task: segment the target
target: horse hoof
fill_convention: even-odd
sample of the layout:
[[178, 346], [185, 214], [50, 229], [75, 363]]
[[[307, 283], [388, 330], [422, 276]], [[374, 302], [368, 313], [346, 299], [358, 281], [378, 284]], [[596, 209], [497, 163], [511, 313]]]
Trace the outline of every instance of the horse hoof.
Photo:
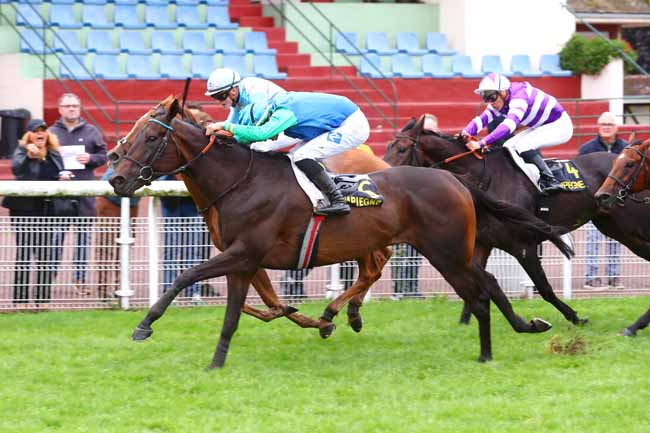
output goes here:
[[153, 331], [151, 328], [144, 328], [136, 327], [132, 335], [132, 339], [135, 341], [143, 341], [147, 339], [152, 335]]
[[349, 320], [349, 324], [350, 326], [355, 332], [359, 333], [362, 329], [363, 325], [363, 321], [361, 317], [362, 316], [355, 316], [354, 318], [350, 318]]
[[470, 319], [465, 319], [461, 318], [459, 321], [459, 324], [462, 325], [469, 325], [470, 321]]
[[478, 362], [481, 363], [485, 363], [493, 360], [491, 355], [487, 355], [487, 356], [482, 355], [478, 358]]
[[533, 327], [535, 332], [540, 333], [545, 332], [552, 328], [552, 324], [540, 318], [534, 318], [531, 320], [531, 324]]
[[319, 327], [319, 331], [321, 338], [326, 339], [331, 336], [335, 329], [336, 329], [336, 325], [335, 324], [331, 322], [323, 326]]
[[587, 318], [583, 319], [577, 319], [573, 322], [574, 324], [575, 325], [580, 326], [587, 325], [585, 324], [589, 323], [589, 319]]
[[636, 335], [636, 333], [632, 331], [627, 328], [626, 328], [617, 334], [617, 335], [627, 337], [635, 337]]
[[289, 305], [286, 305], [283, 307], [284, 315], [289, 315], [295, 313], [299, 311], [298, 309], [294, 307]]
[[204, 370], [205, 372], [209, 372], [216, 369], [219, 369], [223, 368], [223, 364], [219, 365], [220, 364], [211, 363], [211, 364], [207, 366]]

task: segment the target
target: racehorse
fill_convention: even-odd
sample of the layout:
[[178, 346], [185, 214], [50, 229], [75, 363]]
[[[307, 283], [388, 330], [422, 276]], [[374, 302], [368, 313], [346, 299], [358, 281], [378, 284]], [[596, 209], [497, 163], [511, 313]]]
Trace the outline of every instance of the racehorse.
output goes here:
[[[476, 152], [468, 152], [463, 139], [423, 129], [426, 114], [417, 119], [412, 119], [395, 137], [388, 145], [384, 159], [393, 166], [400, 165], [440, 168], [465, 176], [473, 183], [486, 190], [490, 195], [527, 209], [531, 215], [536, 214], [540, 200], [540, 193], [525, 174], [514, 165], [506, 149], [498, 147], [481, 155]], [[588, 189], [580, 192], [560, 192], [544, 198], [544, 205], [550, 209], [543, 217], [550, 225], [565, 227], [571, 232], [591, 220], [600, 231], [624, 244], [636, 254], [650, 261], [650, 220], [647, 209], [635, 203], [625, 210], [615, 209], [609, 215], [600, 213], [594, 195], [599, 186], [607, 176], [616, 155], [603, 152], [578, 156], [573, 161], [583, 175]], [[506, 221], [487, 219], [479, 222], [475, 253], [477, 261], [485, 266], [492, 248], [499, 248], [514, 256], [530, 277], [542, 297], [553, 305], [572, 323], [581, 324], [587, 321], [578, 317], [575, 311], [556, 296], [545, 274], [538, 256], [536, 242], [525, 245], [514, 242], [509, 235], [512, 226]], [[466, 307], [461, 317], [461, 322], [467, 322], [470, 316]]]
[[[160, 318], [178, 293], [195, 282], [226, 275], [228, 292], [225, 316], [219, 341], [209, 368], [222, 367], [225, 362], [231, 339], [237, 327], [250, 282], [261, 267], [269, 269], [295, 269], [300, 237], [313, 215], [312, 204], [297, 185], [288, 159], [283, 155], [257, 153], [222, 134], [208, 140], [202, 129], [177, 117], [181, 110], [178, 98], [170, 97], [161, 103], [132, 142], [124, 141], [108, 155], [115, 170], [109, 181], [118, 195], [131, 196], [138, 189], [160, 176], [180, 172], [196, 204], [203, 209], [214, 208], [219, 216], [218, 236], [222, 253], [180, 274], [172, 285], [152, 307], [133, 333], [133, 340], [145, 340], [153, 334], [152, 323]], [[533, 333], [547, 331], [551, 325], [539, 319], [526, 322], [514, 313], [508, 300], [501, 291], [495, 278], [472, 261], [476, 229], [476, 216], [472, 194], [457, 178], [447, 172], [410, 168], [391, 168], [370, 175], [386, 199], [382, 206], [355, 209], [351, 214], [328, 218], [322, 224], [318, 249], [312, 265], [321, 266], [353, 259], [358, 261], [361, 275], [373, 266], [371, 253], [394, 243], [409, 243], [425, 256], [468, 304], [479, 324], [480, 350], [479, 362], [492, 359], [490, 328], [489, 299], [493, 300], [516, 331]], [[521, 219], [521, 226], [512, 232], [512, 236], [555, 238], [557, 246], [565, 246], [551, 227], [540, 228], [537, 218]], [[356, 283], [325, 309], [324, 317], [330, 321], [338, 311], [330, 309], [337, 301], [344, 302], [360, 294], [362, 287]], [[492, 200], [476, 189], [475, 194], [485, 200], [476, 206], [500, 208], [519, 216], [520, 209]]]
[[[630, 194], [650, 190], [650, 140], [625, 147], [623, 151], [614, 161], [611, 170], [595, 195], [599, 205], [608, 212], [612, 210], [615, 204], [626, 208], [631, 204], [625, 200], [630, 199], [635, 203], [650, 204], [650, 199], [647, 195], [644, 199], [638, 199]], [[637, 321], [619, 333], [625, 336], [635, 336], [638, 330], [646, 328], [650, 323], [650, 309], [638, 318]]]

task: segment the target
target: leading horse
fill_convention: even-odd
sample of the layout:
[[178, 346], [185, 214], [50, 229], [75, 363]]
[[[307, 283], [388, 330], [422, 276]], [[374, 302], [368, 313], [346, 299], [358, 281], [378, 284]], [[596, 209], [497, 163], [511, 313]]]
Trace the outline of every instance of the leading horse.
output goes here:
[[[424, 129], [425, 114], [418, 119], [412, 119], [395, 137], [388, 145], [384, 159], [393, 166], [400, 165], [440, 168], [462, 175], [497, 199], [506, 200], [527, 210], [532, 215], [537, 215], [540, 201], [540, 193], [524, 173], [514, 165], [506, 149], [498, 147], [482, 155], [467, 151], [464, 141], [459, 137], [454, 137]], [[601, 152], [578, 156], [573, 161], [583, 175], [588, 189], [581, 192], [561, 192], [553, 194], [545, 199], [544, 204], [548, 211], [543, 217], [551, 225], [564, 227], [571, 232], [591, 220], [598, 229], [606, 235], [621, 242], [636, 254], [650, 261], [650, 221], [648, 209], [635, 203], [625, 210], [615, 209], [609, 214], [600, 213], [594, 194], [609, 172], [615, 155]], [[579, 318], [576, 312], [556, 296], [546, 276], [537, 253], [537, 243], [523, 245], [509, 236], [512, 225], [508, 222], [491, 219], [479, 221], [476, 252], [476, 260], [484, 267], [493, 248], [499, 248], [514, 256], [530, 277], [541, 296], [557, 308], [573, 324], [582, 324], [587, 320]], [[470, 320], [466, 308], [460, 321]]]
[[[237, 327], [250, 282], [261, 267], [272, 269], [295, 269], [300, 235], [304, 232], [313, 214], [312, 204], [297, 185], [288, 160], [284, 155], [259, 154], [224, 137], [208, 140], [201, 129], [176, 117], [181, 108], [177, 98], [169, 98], [159, 106], [132, 143], [124, 142], [108, 155], [116, 170], [109, 181], [118, 195], [131, 196], [136, 190], [160, 176], [182, 171], [189, 191], [198, 206], [215, 209], [219, 215], [219, 236], [224, 252], [180, 274], [169, 289], [150, 309], [132, 335], [135, 340], [148, 339], [153, 332], [151, 324], [160, 318], [178, 293], [195, 282], [226, 275], [227, 281], [227, 305], [221, 335], [209, 368], [222, 367], [225, 362], [231, 339]], [[371, 265], [369, 256], [372, 252], [396, 243], [411, 243], [437, 269], [469, 306], [479, 323], [480, 361], [492, 359], [490, 328], [489, 299], [493, 300], [515, 329], [521, 332], [543, 332], [551, 326], [538, 318], [527, 323], [514, 313], [509, 302], [500, 290], [495, 278], [472, 261], [476, 229], [476, 215], [471, 192], [450, 173], [422, 169], [392, 168], [370, 175], [386, 199], [382, 206], [355, 209], [351, 214], [329, 218], [323, 222], [314, 265], [321, 266], [353, 259], [358, 260], [360, 271]], [[512, 236], [540, 236], [537, 220], [533, 218], [512, 232]], [[358, 296], [361, 288], [356, 283], [341, 296]], [[493, 206], [516, 209], [504, 203], [490, 202]], [[326, 310], [325, 315], [333, 316], [336, 312]], [[558, 236], [554, 231], [546, 236]]]

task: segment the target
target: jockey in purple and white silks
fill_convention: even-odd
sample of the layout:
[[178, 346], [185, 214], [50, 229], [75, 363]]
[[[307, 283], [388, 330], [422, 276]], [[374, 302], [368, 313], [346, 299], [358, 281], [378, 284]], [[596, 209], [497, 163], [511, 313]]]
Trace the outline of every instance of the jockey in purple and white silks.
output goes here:
[[[534, 164], [540, 170], [540, 187], [543, 192], [549, 192], [562, 190], [560, 183], [554, 176], [537, 149], [562, 144], [569, 140], [573, 133], [573, 123], [557, 99], [532, 86], [527, 82], [511, 82], [505, 77], [494, 72], [484, 77], [475, 93], [481, 96], [487, 107], [484, 112], [470, 121], [460, 134], [470, 138], [477, 134], [496, 118], [505, 117], [503, 121], [489, 134], [479, 141], [469, 140], [466, 146], [471, 150], [484, 147], [511, 134], [517, 133], [505, 142], [504, 146], [516, 151], [526, 162]], [[528, 127], [518, 133], [517, 128]]]

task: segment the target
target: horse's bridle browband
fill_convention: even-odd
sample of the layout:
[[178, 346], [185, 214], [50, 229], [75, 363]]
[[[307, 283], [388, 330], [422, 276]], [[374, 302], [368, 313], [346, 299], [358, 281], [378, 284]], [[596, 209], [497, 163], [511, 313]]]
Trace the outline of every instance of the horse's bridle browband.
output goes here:
[[607, 177], [612, 179], [617, 184], [621, 187], [616, 196], [616, 199], [622, 204], [627, 197], [636, 202], [643, 204], [650, 204], [650, 197], [646, 197], [643, 199], [638, 199], [628, 193], [639, 176], [647, 158], [647, 153], [643, 152], [632, 146], [628, 146], [622, 151], [631, 150], [641, 156], [641, 160], [627, 183], [624, 182], [616, 176], [609, 173]]

